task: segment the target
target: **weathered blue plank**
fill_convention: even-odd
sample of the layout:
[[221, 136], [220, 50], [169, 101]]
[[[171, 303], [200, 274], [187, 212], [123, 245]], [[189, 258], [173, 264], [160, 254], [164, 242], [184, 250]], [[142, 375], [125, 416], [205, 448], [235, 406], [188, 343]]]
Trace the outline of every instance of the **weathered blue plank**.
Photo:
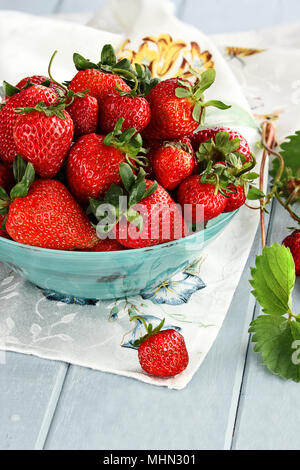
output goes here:
[[37, 0], [0, 0], [0, 9], [24, 11], [23, 12], [38, 14], [49, 14], [53, 13], [58, 6], [61, 0], [49, 0], [45, 1]]
[[0, 449], [4, 450], [21, 449], [42, 449], [44, 444], [62, 386], [67, 368], [66, 364], [42, 360], [38, 358], [11, 353], [6, 353], [6, 363], [0, 365]]
[[[233, 444], [233, 449], [249, 449], [254, 450], [259, 449], [276, 450], [295, 449], [300, 450], [300, 434], [299, 430], [300, 416], [300, 410], [297, 404], [299, 400], [300, 385], [293, 382], [287, 382], [271, 374], [261, 363], [261, 356], [253, 352], [253, 344], [251, 343], [248, 356], [245, 377], [242, 390], [237, 422]], [[277, 242], [281, 243], [287, 233], [286, 227], [293, 225], [290, 217], [281, 207], [277, 205], [272, 225], [270, 243]], [[300, 314], [300, 279], [298, 278], [296, 287], [294, 292], [295, 296], [295, 312]]]
[[282, 24], [286, 22], [292, 22], [300, 20], [300, 2], [297, 0], [277, 0], [272, 1], [250, 0], [241, 0], [238, 2], [235, 0], [211, 0], [207, 2], [196, 0], [186, 0], [182, 18], [186, 22], [194, 25], [204, 32], [212, 34], [243, 31], [266, 28], [276, 24]]

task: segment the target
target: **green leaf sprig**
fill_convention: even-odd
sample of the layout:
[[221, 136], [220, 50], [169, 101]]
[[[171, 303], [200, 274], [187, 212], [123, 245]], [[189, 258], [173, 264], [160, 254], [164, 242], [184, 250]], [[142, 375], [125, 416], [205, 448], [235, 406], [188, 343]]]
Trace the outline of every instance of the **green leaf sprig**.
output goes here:
[[292, 293], [295, 282], [295, 268], [293, 258], [289, 249], [276, 243], [270, 247], [265, 247], [261, 255], [256, 258], [256, 266], [251, 270], [252, 276], [251, 285], [253, 289], [253, 294], [261, 306], [264, 313], [251, 323], [249, 332], [253, 334], [252, 340], [255, 344], [254, 350], [262, 354], [263, 363], [271, 372], [280, 376], [285, 379], [290, 379], [300, 383], [300, 359], [295, 358], [297, 344], [300, 353], [300, 315], [295, 315], [292, 311]]

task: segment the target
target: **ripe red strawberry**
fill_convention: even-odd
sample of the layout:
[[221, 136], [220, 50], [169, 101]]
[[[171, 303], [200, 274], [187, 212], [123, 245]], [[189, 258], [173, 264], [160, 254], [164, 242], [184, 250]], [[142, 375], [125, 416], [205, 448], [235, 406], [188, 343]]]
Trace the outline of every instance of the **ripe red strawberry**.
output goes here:
[[230, 107], [219, 101], [210, 101], [204, 104], [203, 94], [205, 90], [211, 86], [215, 79], [215, 70], [208, 70], [197, 78], [195, 85], [187, 80], [179, 80], [175, 78], [162, 81], [153, 88], [147, 96], [151, 109], [151, 120], [149, 125], [144, 134], [145, 138], [164, 139], [173, 139], [180, 138], [191, 133], [196, 130], [200, 122], [203, 123], [205, 116], [205, 110], [207, 106], [215, 106], [221, 109], [226, 109]]
[[48, 106], [55, 104], [58, 99], [56, 94], [50, 89], [46, 87], [38, 85], [39, 86], [33, 86], [27, 89], [21, 91], [10, 98], [8, 100], [0, 112], [0, 159], [8, 163], [12, 163], [17, 152], [17, 150], [13, 135], [13, 131], [14, 125], [20, 115], [14, 112], [14, 109], [24, 107], [35, 107], [38, 103], [43, 102]]
[[55, 92], [58, 96], [62, 96], [65, 94], [65, 90], [52, 80], [50, 78], [43, 76], [38, 75], [34, 75], [34, 76], [27, 77], [22, 79], [16, 86], [17, 88], [21, 89], [25, 87], [28, 87], [28, 84], [37, 85], [43, 85], [47, 86]]
[[284, 239], [283, 244], [290, 249], [291, 252], [294, 260], [295, 266], [296, 276], [300, 276], [300, 231], [295, 230], [291, 235], [290, 235]]
[[98, 125], [99, 107], [97, 99], [87, 94], [84, 98], [76, 98], [72, 105], [67, 108], [68, 111], [74, 123], [75, 135], [78, 136], [94, 133], [96, 130]]
[[121, 91], [130, 92], [131, 89], [122, 78], [117, 75], [103, 72], [99, 70], [95, 69], [88, 69], [86, 70], [82, 70], [77, 73], [69, 85], [69, 89], [76, 93], [79, 92], [83, 92], [88, 90], [89, 95], [95, 97], [100, 105], [103, 99], [110, 93], [116, 92], [116, 88], [123, 90]]
[[227, 198], [219, 192], [215, 193], [216, 189], [215, 185], [208, 183], [201, 183], [201, 175], [193, 175], [188, 178], [179, 186], [178, 193], [178, 201], [182, 207], [185, 217], [188, 222], [198, 223], [202, 223], [214, 218], [221, 214], [224, 210], [227, 204]]
[[195, 166], [195, 159], [193, 153], [190, 153], [189, 147], [179, 142], [165, 142], [155, 153], [153, 159], [153, 165], [155, 174], [158, 181], [166, 190], [174, 190], [181, 182], [192, 174]]
[[226, 213], [234, 211], [238, 209], [245, 204], [246, 200], [246, 197], [245, 190], [244, 186], [236, 186], [230, 183], [225, 191], [228, 196], [227, 201], [226, 208], [225, 206], [224, 212]]
[[[113, 184], [105, 195], [104, 203], [106, 212], [108, 203], [117, 209], [112, 212], [114, 217], [108, 220], [102, 220], [98, 211], [102, 204], [102, 201], [91, 201], [91, 208], [93, 212], [100, 221], [98, 225], [98, 231], [105, 233], [109, 230], [113, 230], [118, 241], [124, 246], [130, 248], [141, 248], [171, 241], [184, 237], [187, 233], [187, 228], [182, 216], [181, 210], [175, 203], [167, 191], [155, 182], [145, 179], [145, 173], [143, 169], [140, 169], [139, 174], [135, 175], [130, 167], [127, 163], [120, 163], [120, 173], [124, 189], [119, 186]], [[126, 196], [125, 201], [126, 203], [124, 208], [124, 199], [120, 201], [120, 196]]]
[[215, 162], [219, 160], [224, 160], [226, 156], [230, 151], [227, 147], [216, 142], [216, 137], [220, 132], [229, 134], [229, 141], [233, 141], [235, 139], [239, 139], [239, 145], [235, 150], [235, 152], [241, 153], [247, 162], [252, 160], [250, 149], [247, 141], [241, 134], [234, 130], [226, 127], [215, 127], [212, 128], [201, 130], [196, 133], [189, 135], [194, 149], [197, 153], [199, 150], [199, 146], [207, 142], [211, 139], [214, 145], [210, 152]]
[[58, 173], [69, 150], [74, 136], [74, 124], [68, 112], [59, 107], [46, 107], [40, 104], [33, 108], [27, 107], [23, 109], [24, 114], [20, 114], [14, 126], [13, 134], [17, 150], [23, 157], [27, 161], [33, 164], [36, 172], [43, 178], [52, 178]]
[[5, 164], [0, 163], [0, 187], [4, 188], [6, 192], [9, 192], [12, 188], [15, 182], [14, 179], [13, 173], [11, 168], [4, 165]]
[[106, 136], [93, 134], [86, 135], [80, 138], [71, 149], [67, 161], [67, 177], [69, 186], [72, 192], [78, 200], [84, 203], [88, 202], [89, 198], [101, 198], [113, 183], [118, 184], [122, 181], [119, 174], [119, 166], [121, 162], [126, 162], [130, 157], [134, 161], [139, 151], [143, 151], [142, 146], [142, 142], [139, 134], [134, 135], [136, 130], [132, 129], [132, 139], [128, 142], [122, 142], [122, 134], [121, 132], [122, 120], [119, 120], [114, 131]]
[[29, 189], [27, 197], [18, 197], [11, 202], [9, 209], [6, 225], [6, 229], [8, 233], [14, 241], [24, 244], [39, 247], [60, 250], [76, 250], [89, 248], [94, 246], [98, 240], [95, 230], [83, 210], [74, 199], [64, 185], [57, 180], [41, 179], [34, 182]]
[[125, 249], [117, 240], [111, 239], [99, 239], [97, 244], [92, 248], [86, 249], [81, 251], [90, 252], [103, 252], [120, 251]]
[[120, 96], [122, 95], [115, 93], [106, 96], [102, 102], [100, 108], [100, 126], [103, 131], [108, 133], [113, 130], [119, 118], [124, 118], [123, 130], [131, 128], [135, 128], [137, 132], [142, 132], [149, 124], [151, 116], [150, 106], [147, 100], [143, 97], [127, 95]]
[[140, 364], [143, 370], [150, 374], [161, 377], [173, 377], [184, 371], [187, 367], [189, 362], [189, 358], [184, 338], [178, 331], [171, 329], [160, 331], [164, 323], [163, 321], [157, 328], [153, 330], [151, 325], [148, 326], [146, 335], [135, 343], [138, 348], [138, 356]]
[[[181, 212], [171, 197], [163, 187], [158, 185], [156, 192], [138, 202], [138, 207], [135, 205], [131, 206], [133, 210], [140, 210], [142, 207], [143, 227], [141, 231], [127, 220], [121, 220], [116, 229], [117, 240], [125, 247], [138, 249], [168, 242], [184, 237], [187, 233], [187, 228], [183, 220]], [[153, 185], [153, 181], [146, 180], [146, 191]]]

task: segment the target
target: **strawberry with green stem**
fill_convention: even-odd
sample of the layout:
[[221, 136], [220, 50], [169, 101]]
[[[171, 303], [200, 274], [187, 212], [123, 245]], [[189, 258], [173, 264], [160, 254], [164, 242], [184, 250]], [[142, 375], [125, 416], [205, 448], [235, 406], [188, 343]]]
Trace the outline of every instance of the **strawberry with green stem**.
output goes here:
[[150, 106], [145, 97], [158, 82], [158, 79], [152, 79], [151, 73], [148, 67], [135, 64], [136, 72], [133, 88], [129, 91], [123, 91], [117, 87], [114, 93], [108, 94], [103, 100], [100, 107], [100, 126], [103, 131], [107, 132], [111, 132], [119, 118], [124, 118], [123, 129], [134, 128], [139, 132], [142, 132], [149, 124], [151, 117], [151, 113]]
[[195, 159], [193, 151], [190, 150], [190, 147], [182, 142], [178, 142], [164, 142], [162, 146], [155, 151], [153, 158], [153, 166], [155, 175], [159, 183], [167, 190], [174, 190], [183, 180], [187, 178], [193, 173], [195, 165]]
[[241, 141], [239, 136], [233, 137], [232, 133], [225, 131], [220, 131], [215, 134], [215, 138], [201, 144], [196, 155], [200, 168], [206, 168], [202, 173], [202, 182], [211, 181], [211, 178], [215, 179], [219, 190], [223, 195], [227, 197], [227, 204], [223, 212], [232, 212], [242, 206], [246, 201], [246, 194], [248, 186], [260, 175], [251, 171], [256, 165], [256, 160], [253, 154], [248, 155], [240, 152], [241, 146]]
[[[90, 199], [90, 211], [96, 216], [99, 221], [97, 228], [99, 234], [106, 234], [113, 231], [118, 241], [124, 246], [130, 248], [141, 248], [155, 245], [175, 240], [181, 238], [187, 234], [187, 229], [180, 210], [166, 190], [155, 182], [145, 179], [145, 171], [141, 168], [136, 176], [128, 163], [120, 163], [120, 175], [123, 183], [123, 187], [113, 184], [107, 192], [102, 200], [98, 200]], [[109, 214], [105, 213], [109, 210]]]
[[212, 68], [204, 72], [200, 75], [193, 71], [196, 78], [195, 85], [187, 80], [176, 79], [176, 78], [165, 80], [156, 85], [147, 96], [151, 109], [151, 121], [144, 133], [145, 138], [164, 139], [176, 139], [193, 133], [205, 121], [206, 107], [213, 106], [223, 110], [230, 108], [230, 106], [226, 105], [220, 101], [212, 100], [205, 102], [204, 97], [204, 92], [214, 83], [216, 73]]
[[41, 179], [34, 181], [35, 177], [34, 167], [31, 163], [26, 165], [20, 157], [16, 157], [14, 164], [14, 171], [17, 183], [8, 194], [4, 189], [0, 187], [0, 214], [5, 217], [5, 228], [10, 237], [15, 241], [23, 244], [50, 249], [63, 250], [76, 250], [91, 248], [97, 244], [98, 239], [94, 228], [83, 210], [74, 199], [64, 185], [57, 180]]
[[15, 156], [18, 153], [14, 139], [13, 133], [14, 125], [18, 118], [18, 114], [14, 112], [16, 108], [33, 107], [42, 101], [45, 105], [50, 106], [58, 103], [58, 98], [55, 92], [47, 87], [40, 85], [35, 85], [20, 91], [7, 100], [0, 112], [0, 159], [5, 163], [12, 164]]
[[65, 109], [65, 104], [61, 104], [48, 107], [44, 103], [40, 103], [34, 107], [16, 108], [15, 112], [20, 114], [14, 125], [13, 134], [17, 152], [21, 154], [26, 161], [32, 163], [38, 175], [44, 178], [52, 178], [58, 173], [72, 144], [74, 133], [74, 124], [69, 114]]
[[147, 324], [144, 318], [140, 316], [133, 316], [130, 321], [141, 321], [145, 327], [146, 333], [143, 337], [136, 341], [135, 340], [134, 346], [138, 348], [138, 356], [140, 364], [143, 370], [148, 373], [160, 377], [173, 377], [181, 373], [187, 368], [189, 361], [189, 357], [184, 338], [179, 332], [173, 329], [163, 330], [165, 319], [155, 328], [153, 328], [152, 324]]
[[111, 45], [105, 45], [102, 50], [100, 63], [93, 63], [79, 54], [75, 53], [73, 56], [73, 61], [78, 72], [69, 84], [69, 89], [75, 92], [81, 92], [88, 89], [90, 95], [96, 98], [100, 106], [103, 100], [109, 93], [115, 93], [117, 89], [127, 92], [131, 92], [131, 88], [129, 85], [137, 82], [137, 77], [128, 60], [124, 59], [118, 62], [114, 50]]
[[[237, 152], [243, 160], [245, 162], [252, 160], [251, 153], [248, 142], [246, 140], [239, 132], [227, 127], [214, 127], [210, 128], [202, 129], [190, 136], [191, 141], [195, 152], [199, 152], [205, 155], [206, 159], [213, 160], [215, 162], [226, 159], [226, 154], [232, 152]], [[224, 141], [224, 138], [219, 138], [226, 134], [230, 137]], [[235, 145], [239, 141], [239, 146]]]
[[74, 123], [74, 133], [76, 137], [95, 132], [98, 126], [99, 108], [98, 102], [95, 97], [90, 95], [86, 89], [80, 91], [74, 92], [58, 82], [54, 79], [51, 70], [54, 59], [58, 51], [55, 51], [51, 57], [48, 69], [48, 73], [51, 78], [52, 83], [54, 83], [64, 91], [64, 101], [68, 107], [68, 111]]
[[148, 162], [144, 155], [146, 151], [143, 147], [143, 143], [140, 134], [137, 134], [135, 129], [128, 129], [122, 132], [122, 127], [124, 118], [118, 120], [117, 124], [112, 132], [106, 136], [93, 134], [83, 136], [75, 143], [70, 152], [67, 161], [67, 175], [69, 187], [77, 199], [82, 202], [88, 202], [89, 197], [96, 198], [101, 198], [113, 183], [118, 184], [122, 181], [119, 174], [119, 166], [121, 162], [127, 162], [133, 168], [140, 166], [146, 166]]
[[49, 88], [55, 92], [58, 98], [63, 98], [65, 94], [65, 91], [63, 87], [47, 77], [38, 75], [27, 77], [23, 79], [15, 86], [14, 86], [4, 80], [3, 84], [3, 88], [5, 96], [4, 101], [8, 99], [18, 93], [22, 90], [29, 88], [33, 86], [38, 85], [44, 86]]

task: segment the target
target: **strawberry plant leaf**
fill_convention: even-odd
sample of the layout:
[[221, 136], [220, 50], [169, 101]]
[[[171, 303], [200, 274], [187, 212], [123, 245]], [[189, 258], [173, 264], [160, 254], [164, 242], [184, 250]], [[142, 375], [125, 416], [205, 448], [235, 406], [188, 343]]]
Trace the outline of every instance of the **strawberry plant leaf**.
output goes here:
[[293, 135], [288, 137], [289, 142], [284, 142], [281, 146], [281, 154], [285, 162], [285, 167], [291, 169], [293, 174], [296, 176], [299, 171], [300, 167], [300, 131], [298, 131]]
[[252, 293], [258, 301], [262, 308], [264, 313], [275, 316], [281, 316], [291, 312], [291, 295], [295, 282], [295, 268], [293, 258], [289, 249], [278, 244], [274, 244], [270, 247], [265, 247], [262, 252], [262, 255], [256, 257], [256, 267], [251, 269], [252, 279], [250, 283], [253, 289]]
[[258, 188], [254, 186], [251, 186], [248, 191], [247, 198], [249, 200], [259, 200], [265, 197], [264, 193]]
[[[296, 382], [300, 382], [300, 360], [299, 356], [300, 352], [299, 348], [300, 340], [300, 324], [295, 321], [290, 321], [286, 318], [281, 316], [265, 315], [261, 315], [251, 323], [249, 332], [253, 333], [252, 342], [256, 343], [254, 349], [255, 352], [260, 352], [262, 355], [263, 364], [273, 373], [278, 375], [287, 380], [291, 379]], [[298, 352], [296, 349], [298, 346]]]

